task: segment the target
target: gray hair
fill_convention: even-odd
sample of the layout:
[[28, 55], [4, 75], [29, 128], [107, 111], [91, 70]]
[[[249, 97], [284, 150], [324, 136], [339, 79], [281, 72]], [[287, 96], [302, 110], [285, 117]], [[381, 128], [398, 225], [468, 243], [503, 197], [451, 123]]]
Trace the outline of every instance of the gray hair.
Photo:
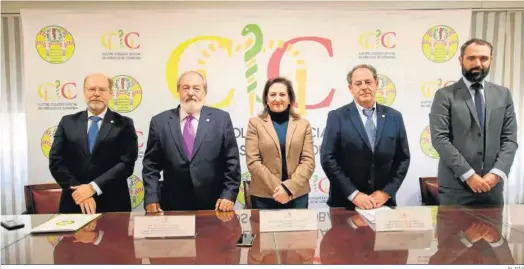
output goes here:
[[102, 76], [106, 78], [108, 82], [108, 87], [109, 91], [113, 91], [113, 83], [114, 85], [112, 78], [111, 78], [106, 75], [102, 73], [92, 73], [94, 74], [90, 74], [85, 77], [83, 83], [83, 87], [85, 90], [85, 85], [88, 78], [95, 76]]
[[204, 91], [207, 95], [207, 81], [205, 77], [202, 73], [199, 72], [194, 70], [189, 70], [191, 71], [186, 71], [182, 73], [179, 77], [177, 81], [177, 91], [180, 91], [180, 83], [183, 78], [187, 75], [192, 74], [196, 74], [200, 76], [202, 78], [204, 86]]
[[368, 69], [373, 74], [373, 78], [377, 81], [378, 81], [378, 77], [376, 69], [371, 65], [367, 64], [362, 64], [355, 66], [347, 75], [347, 81], [350, 86], [352, 83], [352, 76], [354, 72], [358, 69], [363, 69], [361, 68]]

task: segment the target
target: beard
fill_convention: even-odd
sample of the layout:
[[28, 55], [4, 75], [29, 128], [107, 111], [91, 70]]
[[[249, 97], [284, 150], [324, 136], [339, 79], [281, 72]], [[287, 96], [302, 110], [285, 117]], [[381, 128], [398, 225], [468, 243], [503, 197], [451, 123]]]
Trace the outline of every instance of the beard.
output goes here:
[[[467, 69], [462, 65], [462, 73], [465, 78], [469, 81], [473, 82], [473, 83], [477, 82], [481, 82], [489, 73], [490, 66], [484, 69], [482, 67]], [[475, 72], [471, 70], [476, 69]]]
[[102, 110], [106, 108], [105, 107], [106, 105], [101, 101], [92, 101], [88, 103], [88, 106], [91, 110], [96, 111]]
[[194, 114], [199, 113], [203, 106], [203, 102], [201, 102], [193, 100], [194, 101], [189, 101], [181, 102], [180, 105], [183, 110], [188, 114]]

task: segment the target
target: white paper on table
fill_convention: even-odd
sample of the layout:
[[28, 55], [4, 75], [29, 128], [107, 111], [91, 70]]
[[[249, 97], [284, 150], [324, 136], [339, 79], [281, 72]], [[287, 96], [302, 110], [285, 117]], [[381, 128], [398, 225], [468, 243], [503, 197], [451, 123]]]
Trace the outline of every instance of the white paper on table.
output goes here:
[[40, 225], [32, 229], [30, 233], [54, 233], [71, 232], [75, 232], [103, 214], [98, 214], [60, 214], [54, 217]]

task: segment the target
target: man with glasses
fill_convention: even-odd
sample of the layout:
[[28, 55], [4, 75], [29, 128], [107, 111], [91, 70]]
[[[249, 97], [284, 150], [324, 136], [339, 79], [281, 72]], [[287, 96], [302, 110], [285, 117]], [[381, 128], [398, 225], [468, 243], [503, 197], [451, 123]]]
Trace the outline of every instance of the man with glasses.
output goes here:
[[131, 212], [131, 205], [127, 179], [133, 172], [138, 153], [138, 147], [136, 131], [132, 119], [121, 115], [108, 109], [107, 106], [113, 92], [113, 80], [102, 74], [92, 74], [85, 78], [83, 91], [87, 106], [87, 110], [62, 117], [54, 136], [54, 140], [50, 151], [49, 166], [52, 176], [62, 188], [59, 210], [60, 213], [79, 213], [90, 214], [106, 212]]

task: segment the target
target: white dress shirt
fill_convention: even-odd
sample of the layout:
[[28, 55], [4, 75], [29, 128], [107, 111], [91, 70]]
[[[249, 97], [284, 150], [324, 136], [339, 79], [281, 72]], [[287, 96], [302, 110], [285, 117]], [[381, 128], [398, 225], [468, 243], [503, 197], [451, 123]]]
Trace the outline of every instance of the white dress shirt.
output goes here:
[[[473, 103], [475, 106], [475, 90], [470, 86], [474, 83], [469, 81], [464, 77], [462, 77], [463, 81], [468, 89], [470, 94], [472, 98]], [[498, 176], [503, 180], [506, 180], [507, 176], [504, 172], [496, 168], [492, 168], [489, 173], [492, 173]], [[460, 177], [463, 182], [464, 182], [470, 177], [475, 174], [475, 170], [471, 169], [465, 173]], [[484, 81], [484, 80], [479, 83], [483, 86], [480, 90], [481, 95], [485, 104]]]
[[[103, 119], [97, 122], [98, 128], [99, 131], [102, 125], [103, 121], [103, 120], [107, 111], [107, 106], [106, 108], [101, 114], [97, 115], [96, 116], [101, 118]], [[95, 116], [94, 114], [90, 111], [88, 109], [87, 133], [88, 131], [89, 133], [89, 128], [90, 128], [93, 122], [91, 119], [91, 116]], [[103, 193], [99, 186], [93, 181], [89, 183], [96, 191], [97, 195], [101, 195]]]
[[[181, 132], [183, 136], [184, 128], [187, 118], [188, 114], [180, 108], [180, 120]], [[199, 121], [200, 113], [196, 113], [192, 115], [193, 117], [193, 119], [191, 123], [195, 136], [196, 136], [198, 125]]]
[[[361, 105], [360, 106], [356, 100], [355, 103], [356, 106], [363, 124], [365, 126], [367, 120], [367, 116], [364, 113], [364, 109]], [[375, 102], [372, 108], [373, 109], [372, 120], [376, 128], [377, 124], [377, 115], [376, 102]], [[350, 201], [354, 201], [353, 200], [359, 192], [359, 190], [355, 190], [348, 198]]]

